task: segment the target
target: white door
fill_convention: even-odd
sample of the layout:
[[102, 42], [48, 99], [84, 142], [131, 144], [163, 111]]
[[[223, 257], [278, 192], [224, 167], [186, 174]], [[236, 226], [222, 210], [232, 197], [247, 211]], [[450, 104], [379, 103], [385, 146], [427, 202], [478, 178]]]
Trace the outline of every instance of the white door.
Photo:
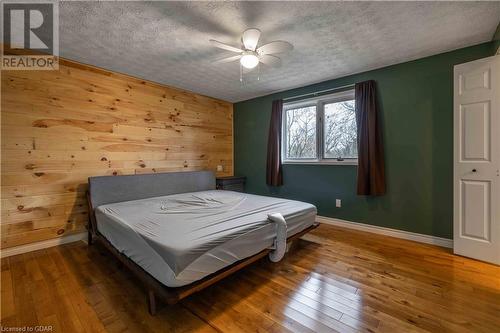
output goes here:
[[454, 66], [454, 253], [493, 263], [500, 264], [500, 56], [494, 56], [467, 63]]

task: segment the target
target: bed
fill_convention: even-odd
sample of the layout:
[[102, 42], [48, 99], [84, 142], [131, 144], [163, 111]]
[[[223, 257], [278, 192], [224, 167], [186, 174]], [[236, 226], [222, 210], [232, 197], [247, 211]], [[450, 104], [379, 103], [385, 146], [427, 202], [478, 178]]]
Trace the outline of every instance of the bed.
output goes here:
[[89, 177], [88, 201], [91, 219], [89, 225], [89, 245], [95, 240], [101, 243], [145, 283], [148, 290], [148, 302], [150, 313], [155, 314], [157, 296], [171, 304], [215, 282], [276, 250], [276, 243], [278, 226], [270, 221], [269, 214], [280, 213], [286, 222], [285, 237], [289, 241], [315, 228], [316, 209], [313, 205], [303, 202], [229, 191], [215, 190], [215, 177], [211, 171], [164, 173], [137, 175]]

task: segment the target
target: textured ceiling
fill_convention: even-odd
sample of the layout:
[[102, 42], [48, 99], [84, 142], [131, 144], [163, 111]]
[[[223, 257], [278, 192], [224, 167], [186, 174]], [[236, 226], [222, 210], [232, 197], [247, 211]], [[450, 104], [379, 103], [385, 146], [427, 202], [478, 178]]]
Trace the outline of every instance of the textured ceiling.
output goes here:
[[[60, 55], [66, 58], [143, 78], [233, 102], [244, 100], [274, 92], [411, 60], [491, 40], [500, 18], [500, 2], [99, 2], [60, 2]], [[248, 27], [258, 27], [262, 32], [261, 43], [277, 40], [287, 40], [296, 48], [282, 57], [284, 63], [280, 68], [261, 67], [260, 80], [253, 74], [246, 75], [244, 84], [239, 83], [239, 63], [213, 64], [214, 60], [234, 54], [212, 47], [207, 40], [212, 38], [239, 46], [241, 33]]]

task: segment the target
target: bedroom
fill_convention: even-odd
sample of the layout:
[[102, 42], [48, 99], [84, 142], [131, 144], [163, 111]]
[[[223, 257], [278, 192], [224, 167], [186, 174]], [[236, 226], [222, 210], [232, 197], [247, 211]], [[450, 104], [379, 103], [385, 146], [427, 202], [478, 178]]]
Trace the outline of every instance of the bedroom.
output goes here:
[[102, 332], [498, 332], [500, 325], [500, 60], [500, 2], [47, 2], [2, 2], [1, 123], [1, 331]]

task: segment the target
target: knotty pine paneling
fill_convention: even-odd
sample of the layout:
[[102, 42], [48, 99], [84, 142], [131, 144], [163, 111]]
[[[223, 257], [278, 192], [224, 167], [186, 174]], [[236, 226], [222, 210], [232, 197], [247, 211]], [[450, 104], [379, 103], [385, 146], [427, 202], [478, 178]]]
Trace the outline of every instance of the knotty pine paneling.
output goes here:
[[217, 175], [233, 175], [233, 107], [230, 103], [61, 59], [60, 71], [2, 71], [1, 122], [1, 209], [1, 247], [5, 248], [49, 239], [83, 231], [88, 218], [84, 194], [89, 176], [201, 170], [216, 170], [216, 165], [223, 165], [224, 170]]

